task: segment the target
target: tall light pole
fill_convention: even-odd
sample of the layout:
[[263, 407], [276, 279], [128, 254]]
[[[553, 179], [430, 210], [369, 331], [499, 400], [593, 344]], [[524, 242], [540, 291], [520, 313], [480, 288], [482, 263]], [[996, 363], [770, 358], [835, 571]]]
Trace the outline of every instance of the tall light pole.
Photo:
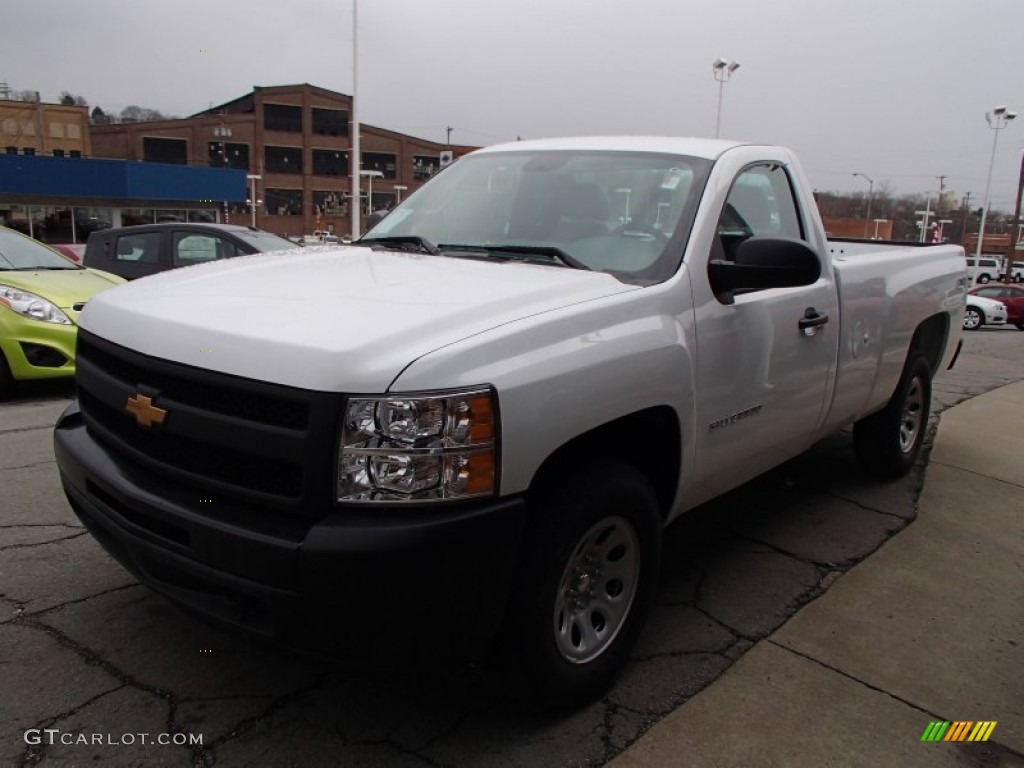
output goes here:
[[990, 200], [990, 189], [999, 132], [1011, 121], [1016, 117], [1016, 113], [1007, 109], [1005, 105], [994, 107], [991, 113], [985, 113], [985, 119], [989, 126], [994, 132], [992, 148], [988, 170], [984, 202], [978, 236], [976, 252], [976, 258], [980, 258], [982, 252], [984, 233]]
[[361, 225], [360, 213], [360, 187], [361, 165], [360, 140], [360, 125], [357, 114], [358, 62], [357, 0], [352, 0], [353, 38], [353, 66], [352, 105], [352, 125], [351, 156], [350, 160], [351, 168], [352, 205], [351, 214], [351, 237], [354, 241], [359, 238]]
[[256, 210], [258, 202], [256, 194], [256, 182], [262, 178], [262, 176], [258, 174], [247, 174], [246, 178], [250, 181], [251, 191], [250, 204], [251, 202], [251, 217], [252, 227], [256, 229]]
[[405, 185], [395, 184], [393, 188], [396, 194], [396, 205], [401, 202], [401, 198], [402, 192], [407, 190], [409, 188]]
[[863, 173], [857, 172], [853, 172], [853, 177], [863, 177], [869, 184], [869, 193], [867, 209], [865, 220], [865, 237], [867, 237], [867, 231], [868, 223], [871, 219], [871, 215], [873, 196], [873, 190], [874, 180]]
[[719, 84], [718, 106], [715, 137], [719, 138], [720, 134], [724, 89], [724, 85], [731, 77], [736, 70], [741, 65], [737, 62], [719, 58], [713, 62], [713, 75], [715, 79]]
[[372, 193], [372, 184], [374, 178], [381, 178], [384, 176], [383, 172], [376, 170], [365, 170], [360, 171], [360, 175], [368, 179], [367, 212], [371, 214], [373, 210]]

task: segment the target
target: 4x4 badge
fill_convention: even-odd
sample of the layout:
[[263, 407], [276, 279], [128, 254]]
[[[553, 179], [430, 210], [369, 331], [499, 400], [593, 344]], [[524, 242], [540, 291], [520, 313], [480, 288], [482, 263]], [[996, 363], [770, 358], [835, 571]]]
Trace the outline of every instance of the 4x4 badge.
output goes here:
[[139, 427], [149, 428], [154, 424], [162, 424], [166, 417], [167, 411], [153, 405], [151, 398], [147, 396], [139, 394], [128, 398], [125, 405], [125, 410], [134, 416]]

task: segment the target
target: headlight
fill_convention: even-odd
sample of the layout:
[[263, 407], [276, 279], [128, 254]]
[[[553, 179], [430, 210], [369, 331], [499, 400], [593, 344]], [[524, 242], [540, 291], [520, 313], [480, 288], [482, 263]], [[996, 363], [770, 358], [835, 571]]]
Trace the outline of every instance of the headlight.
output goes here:
[[350, 398], [347, 402], [342, 428], [338, 464], [337, 501], [418, 501], [456, 499], [494, 494], [496, 487], [496, 456], [497, 446], [494, 393], [487, 388], [440, 395], [403, 395]]
[[71, 325], [71, 321], [63, 311], [52, 303], [41, 297], [14, 287], [0, 284], [0, 304], [23, 316], [41, 321], [65, 325]]

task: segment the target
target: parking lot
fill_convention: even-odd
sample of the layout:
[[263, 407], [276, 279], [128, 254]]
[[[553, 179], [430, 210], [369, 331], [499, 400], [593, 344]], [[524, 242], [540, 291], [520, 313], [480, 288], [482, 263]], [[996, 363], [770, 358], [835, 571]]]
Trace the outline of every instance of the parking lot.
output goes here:
[[[867, 479], [856, 469], [847, 432], [822, 442], [808, 453], [686, 517], [667, 532], [659, 603], [621, 680], [601, 701], [572, 714], [529, 710], [505, 692], [497, 674], [487, 668], [410, 663], [394, 658], [345, 659], [329, 664], [258, 645], [200, 624], [139, 585], [84, 532], [60, 492], [50, 441], [52, 424], [67, 401], [66, 388], [25, 388], [15, 400], [0, 405], [0, 643], [5, 693], [0, 708], [0, 764], [110, 765], [599, 766], [613, 758], [653, 724], [717, 678], [747, 650], [912, 521], [927, 462], [900, 481], [884, 485]], [[1024, 334], [1010, 328], [969, 332], [957, 367], [935, 381], [934, 412], [1024, 377]], [[409, 626], [409, 644], [415, 644], [416, 627]]]

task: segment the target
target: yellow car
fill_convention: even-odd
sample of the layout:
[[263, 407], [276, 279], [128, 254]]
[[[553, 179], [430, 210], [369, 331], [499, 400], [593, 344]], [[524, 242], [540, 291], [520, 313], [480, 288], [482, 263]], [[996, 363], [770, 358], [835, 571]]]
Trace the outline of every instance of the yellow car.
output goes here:
[[124, 282], [123, 278], [98, 270], [81, 267], [48, 247], [11, 229], [0, 227], [0, 398], [9, 394], [15, 382], [20, 381], [73, 377], [75, 372], [74, 355], [78, 315], [85, 303], [96, 293]]

